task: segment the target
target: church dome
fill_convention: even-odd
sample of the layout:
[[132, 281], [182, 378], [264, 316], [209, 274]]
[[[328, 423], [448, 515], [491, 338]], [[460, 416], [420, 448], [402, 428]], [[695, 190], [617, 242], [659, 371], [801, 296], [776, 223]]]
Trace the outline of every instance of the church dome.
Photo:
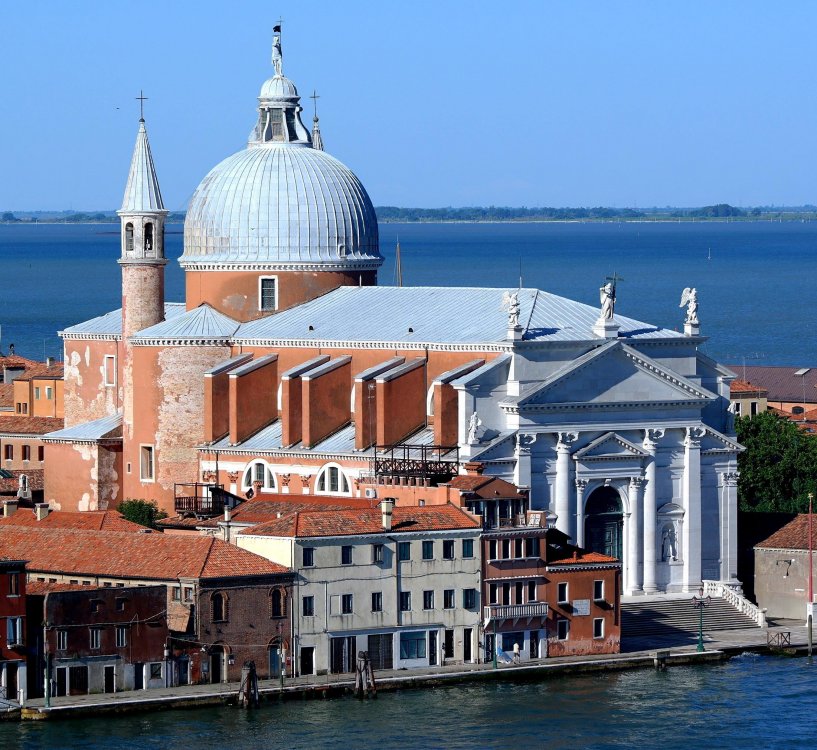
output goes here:
[[246, 148], [221, 162], [199, 184], [188, 207], [184, 232], [184, 252], [179, 261], [184, 269], [219, 270], [309, 270], [360, 271], [377, 269], [384, 261], [379, 251], [377, 219], [370, 198], [358, 178], [338, 160], [324, 152], [316, 117], [314, 140], [299, 118], [302, 109], [295, 84], [283, 75], [280, 39], [276, 37], [272, 56], [276, 74], [263, 84], [258, 101], [258, 118]]
[[225, 159], [206, 176], [193, 195], [185, 219], [184, 252], [180, 260], [183, 267], [217, 264], [262, 264], [266, 266], [319, 263], [334, 268], [360, 269], [377, 267], [383, 262], [379, 252], [377, 219], [370, 199], [359, 179], [337, 159], [308, 145], [289, 143], [251, 144], [250, 147]]

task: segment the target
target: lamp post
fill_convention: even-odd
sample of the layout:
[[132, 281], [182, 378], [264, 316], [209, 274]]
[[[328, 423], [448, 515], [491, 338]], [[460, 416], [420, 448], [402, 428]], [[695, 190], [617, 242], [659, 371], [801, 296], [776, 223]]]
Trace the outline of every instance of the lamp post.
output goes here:
[[693, 607], [699, 609], [699, 628], [698, 635], [697, 652], [704, 652], [703, 635], [703, 616], [704, 608], [710, 605], [711, 601], [711, 597], [709, 596], [703, 597], [704, 590], [702, 586], [699, 590], [697, 597], [693, 596], [691, 603]]

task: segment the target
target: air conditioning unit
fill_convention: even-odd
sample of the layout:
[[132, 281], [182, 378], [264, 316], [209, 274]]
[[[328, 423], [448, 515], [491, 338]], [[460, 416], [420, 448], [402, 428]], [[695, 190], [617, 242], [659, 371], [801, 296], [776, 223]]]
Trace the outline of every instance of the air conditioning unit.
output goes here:
[[366, 488], [364, 492], [366, 498], [371, 499], [375, 499], [377, 496], [377, 490], [374, 488]]

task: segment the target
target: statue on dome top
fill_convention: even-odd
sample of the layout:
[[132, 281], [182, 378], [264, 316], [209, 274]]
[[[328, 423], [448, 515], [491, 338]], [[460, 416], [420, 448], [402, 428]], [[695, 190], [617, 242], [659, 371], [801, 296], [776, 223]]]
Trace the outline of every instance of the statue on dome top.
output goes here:
[[699, 325], [697, 313], [698, 308], [697, 293], [697, 289], [688, 287], [683, 290], [679, 307], [687, 306], [687, 312], [685, 324], [695, 326]]
[[276, 33], [273, 39], [272, 54], [272, 63], [274, 67], [276, 76], [282, 76], [282, 52], [280, 32], [280, 26], [276, 26], [274, 30]]
[[505, 292], [503, 296], [502, 305], [503, 309], [506, 309], [508, 314], [508, 328], [515, 329], [519, 327], [520, 313], [521, 308], [518, 296], [518, 292]]

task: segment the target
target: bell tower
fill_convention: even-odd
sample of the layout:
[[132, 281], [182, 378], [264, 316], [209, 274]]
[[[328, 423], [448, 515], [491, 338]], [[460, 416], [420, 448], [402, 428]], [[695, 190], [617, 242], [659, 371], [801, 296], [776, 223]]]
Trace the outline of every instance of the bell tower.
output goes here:
[[[134, 402], [133, 351], [129, 338], [135, 333], [164, 320], [164, 267], [167, 263], [164, 253], [164, 223], [168, 212], [164, 207], [147, 135], [144, 118], [140, 117], [138, 131], [122, 205], [118, 212], [121, 222], [121, 252], [119, 261], [122, 271], [122, 305], [121, 374], [123, 413], [123, 434], [126, 449], [133, 430]], [[145, 100], [140, 94], [140, 104]]]

